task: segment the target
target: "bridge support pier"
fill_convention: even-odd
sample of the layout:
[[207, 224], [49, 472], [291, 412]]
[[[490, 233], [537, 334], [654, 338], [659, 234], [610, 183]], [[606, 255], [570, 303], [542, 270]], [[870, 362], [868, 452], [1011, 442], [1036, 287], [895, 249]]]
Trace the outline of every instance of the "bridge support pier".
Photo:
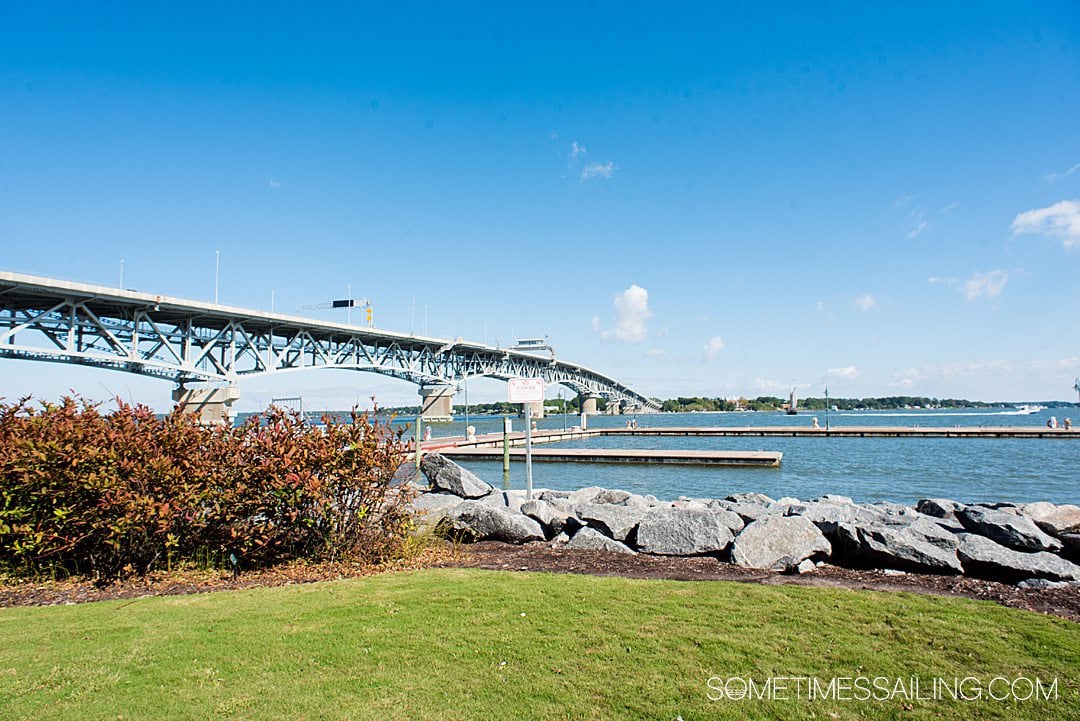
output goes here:
[[599, 396], [591, 394], [581, 394], [579, 397], [581, 413], [585, 415], [595, 415], [598, 413], [597, 404]]
[[529, 403], [529, 411], [531, 419], [543, 419], [545, 416], [545, 411], [543, 401]]
[[172, 398], [178, 405], [182, 412], [197, 414], [200, 425], [231, 425], [234, 413], [231, 406], [240, 396], [239, 390], [235, 385], [226, 387], [211, 387], [189, 388], [180, 387], [173, 391]]
[[607, 406], [606, 412], [610, 415], [621, 415], [622, 411], [622, 402], [620, 401], [609, 400]]
[[421, 416], [424, 422], [448, 422], [453, 420], [453, 399], [456, 388], [452, 385], [434, 385], [430, 386], [421, 386], [419, 391], [422, 401], [422, 409]]

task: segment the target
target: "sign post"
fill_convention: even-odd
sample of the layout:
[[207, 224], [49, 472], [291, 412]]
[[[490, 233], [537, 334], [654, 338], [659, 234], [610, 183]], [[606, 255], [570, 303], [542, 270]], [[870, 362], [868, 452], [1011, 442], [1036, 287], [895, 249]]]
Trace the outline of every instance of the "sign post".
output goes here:
[[526, 453], [526, 500], [532, 500], [532, 493], [533, 485], [532, 481], [531, 442], [532, 438], [531, 429], [532, 421], [530, 403], [543, 402], [544, 394], [544, 382], [542, 378], [513, 378], [508, 380], [508, 399], [510, 403], [523, 403], [525, 423]]

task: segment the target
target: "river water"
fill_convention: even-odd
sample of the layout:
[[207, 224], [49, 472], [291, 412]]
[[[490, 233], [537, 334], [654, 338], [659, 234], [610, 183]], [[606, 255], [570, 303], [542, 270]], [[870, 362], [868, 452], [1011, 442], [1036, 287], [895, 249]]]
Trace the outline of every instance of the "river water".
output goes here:
[[[591, 485], [618, 488], [670, 500], [682, 496], [715, 498], [738, 492], [760, 492], [776, 498], [787, 496], [808, 499], [828, 493], [847, 495], [859, 502], [885, 500], [908, 503], [927, 497], [943, 497], [965, 502], [987, 501], [1080, 503], [1080, 428], [1073, 426], [1076, 437], [1062, 439], [904, 438], [604, 437], [558, 444], [567, 448], [651, 448], [774, 451], [784, 453], [780, 468], [738, 468], [684, 465], [533, 462], [534, 487], [570, 490]], [[1080, 422], [1080, 408], [1047, 410], [1024, 416], [1010, 410], [831, 412], [831, 426], [1044, 426], [1049, 417], [1070, 414]], [[648, 414], [635, 416], [640, 427], [723, 426], [810, 426], [815, 415], [824, 427], [825, 413], [751, 413]], [[494, 461], [469, 461], [462, 464], [496, 487], [524, 488], [524, 461], [512, 460], [510, 478], [504, 483], [501, 459]], [[470, 417], [478, 433], [502, 432], [502, 417]], [[589, 428], [623, 427], [630, 416], [594, 416], [589, 418]], [[538, 421], [539, 429], [554, 429], [579, 423], [579, 416], [555, 416]], [[433, 436], [463, 435], [465, 422], [432, 424]], [[523, 430], [522, 419], [514, 419], [514, 430]]]

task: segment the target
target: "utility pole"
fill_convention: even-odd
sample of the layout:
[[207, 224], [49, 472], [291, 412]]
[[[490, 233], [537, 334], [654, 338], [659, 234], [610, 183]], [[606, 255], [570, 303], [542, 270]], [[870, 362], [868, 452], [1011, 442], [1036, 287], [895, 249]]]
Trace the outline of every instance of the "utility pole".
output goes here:
[[220, 250], [215, 250], [215, 269], [214, 292], [214, 303], [218, 305], [219, 299], [219, 281], [220, 259]]

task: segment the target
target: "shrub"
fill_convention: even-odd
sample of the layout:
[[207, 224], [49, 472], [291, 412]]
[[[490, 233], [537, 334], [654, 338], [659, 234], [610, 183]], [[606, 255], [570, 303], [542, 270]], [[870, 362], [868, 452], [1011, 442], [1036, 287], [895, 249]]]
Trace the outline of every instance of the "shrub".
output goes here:
[[354, 411], [347, 423], [324, 417], [325, 428], [313, 428], [295, 415], [276, 409], [237, 428], [200, 427], [193, 416], [176, 411], [161, 419], [146, 407], [117, 401], [117, 409], [107, 414], [96, 404], [66, 397], [58, 404], [43, 403], [36, 409], [25, 399], [13, 404], [0, 404], [0, 562], [16, 573], [34, 575], [63, 573], [88, 574], [100, 579], [144, 573], [171, 560], [191, 561], [212, 552], [234, 557], [241, 566], [266, 565], [295, 558], [376, 560], [397, 551], [409, 528], [408, 490], [392, 480], [404, 454], [399, 433]]

